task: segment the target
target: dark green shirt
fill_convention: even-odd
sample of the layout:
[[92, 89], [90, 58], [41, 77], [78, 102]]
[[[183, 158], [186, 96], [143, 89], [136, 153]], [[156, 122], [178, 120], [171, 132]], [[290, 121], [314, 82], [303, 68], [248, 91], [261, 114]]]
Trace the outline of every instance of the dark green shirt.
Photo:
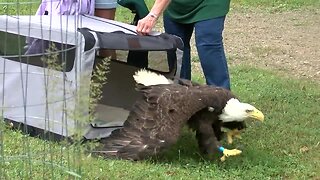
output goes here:
[[172, 18], [172, 20], [173, 20], [179, 23], [184, 23], [184, 24], [197, 22], [200, 21], [214, 18], [224, 16], [228, 13], [230, 5], [230, 0], [171, 0], [171, 2], [168, 6], [165, 12], [165, 14]]

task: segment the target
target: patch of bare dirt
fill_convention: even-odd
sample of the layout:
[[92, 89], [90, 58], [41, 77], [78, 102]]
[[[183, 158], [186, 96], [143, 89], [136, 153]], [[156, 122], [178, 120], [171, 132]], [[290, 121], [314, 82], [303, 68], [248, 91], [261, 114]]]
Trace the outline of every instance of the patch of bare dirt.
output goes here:
[[256, 67], [272, 69], [290, 76], [298, 78], [307, 78], [320, 83], [320, 10], [306, 11], [295, 11], [276, 13], [260, 12], [256, 10], [243, 12], [234, 10], [229, 13], [226, 22], [224, 36], [224, 40], [226, 52], [229, 59], [229, 65], [233, 66], [241, 64], [256, 66]]

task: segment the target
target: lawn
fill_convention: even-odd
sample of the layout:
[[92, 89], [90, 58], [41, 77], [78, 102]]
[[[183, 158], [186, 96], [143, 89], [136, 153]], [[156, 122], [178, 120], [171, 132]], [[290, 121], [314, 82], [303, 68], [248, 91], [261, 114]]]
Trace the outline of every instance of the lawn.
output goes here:
[[[90, 179], [215, 179], [319, 179], [320, 161], [320, 113], [319, 109], [320, 101], [320, 84], [311, 81], [293, 78], [280, 74], [275, 70], [268, 70], [247, 65], [237, 65], [230, 68], [233, 92], [242, 100], [251, 103], [264, 112], [266, 118], [264, 123], [250, 123], [241, 140], [236, 140], [231, 147], [236, 147], [244, 151], [240, 156], [229, 158], [226, 162], [212, 161], [206, 159], [199, 154], [193, 132], [186, 129], [178, 143], [167, 152], [157, 157], [139, 162], [132, 162], [120, 160], [105, 160], [101, 158], [91, 157], [90, 154], [84, 152], [91, 143], [80, 146], [76, 144], [71, 145], [65, 142], [51, 142], [28, 136], [0, 124], [0, 144], [0, 179], [71, 179], [75, 178]], [[237, 7], [243, 7], [266, 11], [273, 7], [283, 6], [282, 10], [291, 11], [298, 9], [310, 8], [310, 6], [319, 7], [319, 1], [315, 0], [304, 1], [300, 0], [289, 1], [243, 0], [234, 0], [233, 5]], [[119, 7], [116, 20], [130, 22], [132, 16], [129, 11]], [[27, 8], [20, 13], [13, 8], [1, 5], [3, 11], [9, 9], [10, 14], [31, 14]], [[204, 82], [200, 72], [194, 69], [193, 81]], [[147, 0], [149, 5], [153, 0]], [[33, 13], [37, 6], [33, 6]], [[8, 2], [5, 0], [0, 0], [2, 2]]]

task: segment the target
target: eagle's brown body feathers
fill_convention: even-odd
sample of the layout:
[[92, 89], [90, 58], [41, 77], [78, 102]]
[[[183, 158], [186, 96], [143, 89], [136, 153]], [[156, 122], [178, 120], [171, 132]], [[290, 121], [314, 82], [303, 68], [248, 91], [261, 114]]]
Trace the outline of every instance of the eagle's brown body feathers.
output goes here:
[[[187, 124], [197, 132], [197, 137], [201, 151], [207, 153], [215, 153], [218, 145], [216, 134], [221, 133], [220, 126], [221, 121], [219, 121], [218, 117], [228, 100], [234, 97], [230, 91], [220, 88], [203, 85], [195, 85], [188, 81], [183, 81], [178, 84], [165, 84], [149, 86], [138, 85], [137, 90], [141, 92], [142, 98], [137, 101], [124, 124], [123, 128], [112, 132], [110, 136], [100, 141], [103, 145], [97, 153], [106, 157], [116, 157], [133, 160], [139, 160], [154, 155], [167, 149], [177, 141], [180, 135], [182, 127]], [[208, 112], [208, 107], [214, 107], [214, 112]], [[213, 130], [213, 123], [217, 123], [217, 129]]]

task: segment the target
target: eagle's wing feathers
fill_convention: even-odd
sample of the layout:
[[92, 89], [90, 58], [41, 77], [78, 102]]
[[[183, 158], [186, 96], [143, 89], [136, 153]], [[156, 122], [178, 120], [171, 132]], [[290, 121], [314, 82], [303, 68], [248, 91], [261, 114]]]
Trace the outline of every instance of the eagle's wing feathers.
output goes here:
[[[206, 102], [198, 96], [201, 95], [200, 90], [194, 89], [190, 90], [192, 87], [176, 84], [170, 84], [168, 85], [140, 86], [136, 87], [142, 94], [142, 98], [137, 101], [124, 124], [123, 128], [118, 131], [114, 131], [110, 136], [102, 140], [104, 150], [109, 149], [113, 150], [110, 154], [105, 151], [99, 153], [105, 156], [117, 156], [125, 159], [138, 160], [157, 153], [169, 147], [176, 142], [180, 134], [181, 129], [193, 114], [207, 106]], [[117, 151], [117, 153], [114, 153], [113, 151]]]

